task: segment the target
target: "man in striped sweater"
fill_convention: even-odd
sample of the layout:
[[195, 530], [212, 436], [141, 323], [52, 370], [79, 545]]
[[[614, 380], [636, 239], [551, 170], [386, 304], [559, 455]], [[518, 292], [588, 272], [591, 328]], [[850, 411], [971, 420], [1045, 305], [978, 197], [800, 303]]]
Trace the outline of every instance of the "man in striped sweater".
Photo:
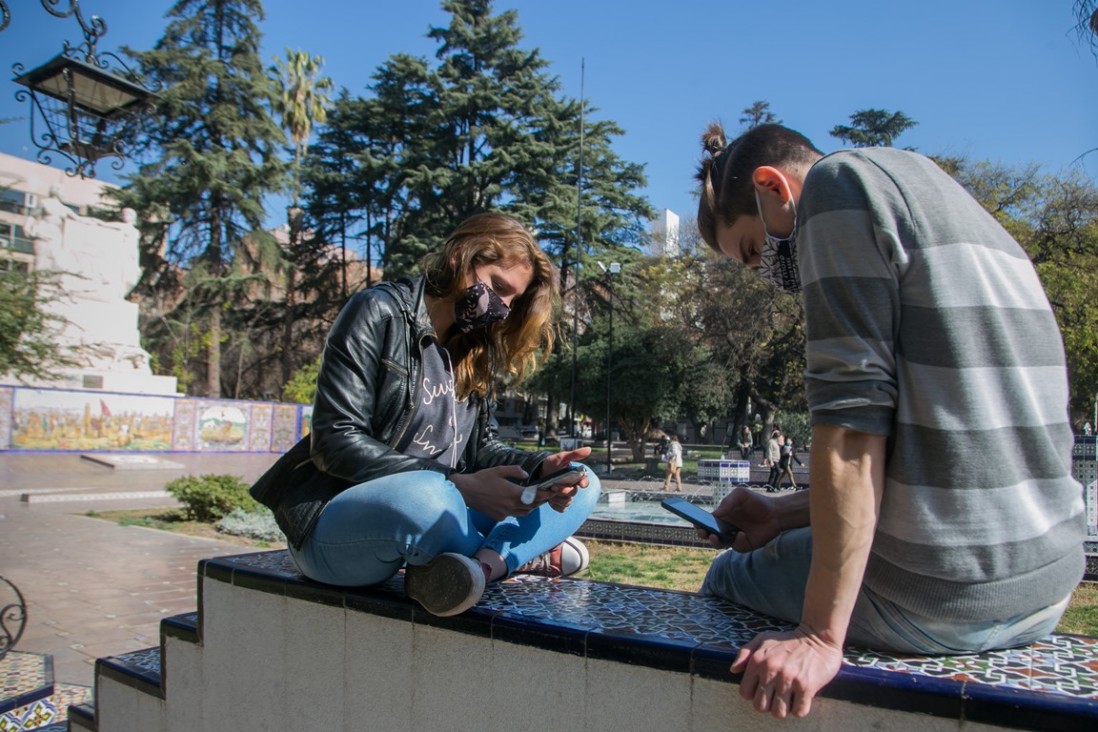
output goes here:
[[705, 135], [698, 226], [709, 247], [752, 268], [774, 285], [803, 293], [807, 336], [806, 389], [813, 427], [809, 491], [772, 498], [742, 488], [725, 499], [713, 513], [742, 529], [731, 546], [715, 560], [701, 589], [797, 624], [793, 632], [761, 634], [740, 650], [731, 671], [744, 674], [740, 692], [759, 710], [778, 717], [807, 715], [814, 695], [838, 673], [844, 643], [908, 653], [966, 653], [1027, 644], [1054, 630], [1083, 572], [1084, 509], [1081, 488], [1070, 475], [1071, 447], [1066, 370], [1060, 333], [1036, 273], [1023, 249], [960, 185], [922, 155], [890, 148], [846, 150], [824, 156], [803, 135], [778, 125], [762, 125], [726, 146], [722, 129], [714, 124]]

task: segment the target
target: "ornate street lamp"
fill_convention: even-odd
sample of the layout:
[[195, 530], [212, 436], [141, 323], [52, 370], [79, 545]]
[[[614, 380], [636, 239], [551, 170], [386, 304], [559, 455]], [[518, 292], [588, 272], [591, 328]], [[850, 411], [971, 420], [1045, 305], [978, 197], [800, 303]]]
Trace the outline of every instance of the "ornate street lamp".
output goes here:
[[[84, 43], [74, 47], [65, 41], [62, 53], [37, 68], [25, 72], [22, 63], [14, 64], [15, 82], [27, 88], [16, 92], [16, 100], [29, 102], [31, 109], [31, 139], [38, 149], [38, 161], [49, 165], [53, 154], [62, 155], [72, 166], [65, 169], [69, 175], [94, 178], [96, 162], [103, 158], [113, 158], [112, 167], [120, 171], [136, 131], [137, 121], [155, 95], [136, 81], [136, 76], [115, 53], [96, 53], [97, 40], [106, 32], [106, 23], [96, 15], [89, 22], [84, 20], [77, 0], [71, 0], [67, 11], [54, 8], [62, 0], [41, 0], [44, 10], [59, 18], [75, 16], [84, 34]], [[11, 18], [4, 0], [0, 0], [0, 31], [6, 27]], [[112, 72], [112, 66], [117, 67], [122, 73]]]

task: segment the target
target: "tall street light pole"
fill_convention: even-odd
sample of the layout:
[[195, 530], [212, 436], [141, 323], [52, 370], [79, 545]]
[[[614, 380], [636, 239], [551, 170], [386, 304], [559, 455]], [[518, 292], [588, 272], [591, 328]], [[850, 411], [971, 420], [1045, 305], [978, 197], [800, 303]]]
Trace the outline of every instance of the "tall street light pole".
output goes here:
[[607, 445], [606, 458], [606, 474], [611, 473], [613, 469], [612, 456], [611, 402], [613, 330], [613, 299], [612, 276], [620, 272], [622, 266], [617, 262], [611, 262], [609, 268], [601, 262], [597, 262], [606, 275], [609, 311], [608, 330], [607, 365], [606, 369], [607, 373], [606, 386], [607, 391], [606, 418], [606, 441]]
[[[580, 104], [579, 149], [577, 169], [577, 201], [576, 246], [573, 256], [572, 268], [573, 308], [571, 390], [569, 408], [569, 433], [573, 438], [580, 438], [575, 408], [577, 383], [578, 319], [579, 290], [578, 267], [583, 246], [582, 217], [582, 194], [584, 131], [584, 94], [585, 60], [581, 58], [581, 89]], [[572, 444], [579, 446], [578, 439]]]

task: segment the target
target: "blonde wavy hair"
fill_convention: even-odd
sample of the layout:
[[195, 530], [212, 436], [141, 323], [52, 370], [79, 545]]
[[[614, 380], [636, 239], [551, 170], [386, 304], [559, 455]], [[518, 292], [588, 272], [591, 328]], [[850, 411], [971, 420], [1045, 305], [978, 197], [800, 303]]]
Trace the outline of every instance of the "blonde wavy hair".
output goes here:
[[511, 383], [519, 383], [535, 371], [546, 354], [552, 349], [555, 333], [552, 316], [560, 298], [555, 267], [536, 243], [532, 234], [515, 218], [501, 213], [481, 213], [468, 218], [453, 231], [441, 249], [426, 256], [423, 261], [427, 293], [448, 302], [456, 300], [467, 288], [467, 274], [479, 266], [494, 263], [506, 267], [526, 263], [533, 269], [531, 282], [523, 294], [512, 301], [508, 318], [485, 327], [452, 336], [443, 344], [449, 352], [454, 366], [456, 397], [464, 400], [474, 393], [483, 399], [493, 395], [500, 377], [506, 375]]

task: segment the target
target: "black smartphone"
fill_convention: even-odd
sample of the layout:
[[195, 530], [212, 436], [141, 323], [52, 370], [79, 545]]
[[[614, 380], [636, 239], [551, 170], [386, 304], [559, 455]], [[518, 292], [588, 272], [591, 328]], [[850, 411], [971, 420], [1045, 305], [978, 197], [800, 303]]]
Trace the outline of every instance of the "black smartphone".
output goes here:
[[735, 537], [739, 530], [738, 528], [717, 518], [711, 513], [682, 498], [672, 497], [661, 500], [661, 507], [679, 516], [699, 528], [730, 541]]
[[575, 485], [586, 473], [586, 467], [580, 463], [571, 463], [567, 466], [526, 484], [520, 498], [522, 503], [528, 505], [534, 502], [537, 490], [547, 488], [553, 485]]

